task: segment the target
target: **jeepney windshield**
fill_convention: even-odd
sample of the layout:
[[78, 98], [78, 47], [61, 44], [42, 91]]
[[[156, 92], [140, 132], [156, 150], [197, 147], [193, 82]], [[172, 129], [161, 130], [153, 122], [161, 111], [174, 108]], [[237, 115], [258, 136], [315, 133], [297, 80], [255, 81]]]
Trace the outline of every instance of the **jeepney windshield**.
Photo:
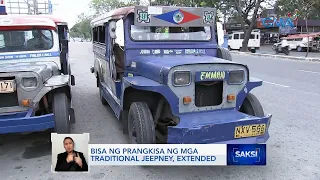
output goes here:
[[211, 38], [211, 28], [207, 26], [205, 27], [171, 27], [149, 26], [141, 26], [131, 25], [131, 36], [133, 40], [138, 41], [209, 41]]
[[53, 44], [53, 35], [51, 31], [52, 30], [34, 29], [32, 30], [12, 30], [0, 31], [0, 53], [9, 52], [30, 51], [48, 50], [52, 48]]

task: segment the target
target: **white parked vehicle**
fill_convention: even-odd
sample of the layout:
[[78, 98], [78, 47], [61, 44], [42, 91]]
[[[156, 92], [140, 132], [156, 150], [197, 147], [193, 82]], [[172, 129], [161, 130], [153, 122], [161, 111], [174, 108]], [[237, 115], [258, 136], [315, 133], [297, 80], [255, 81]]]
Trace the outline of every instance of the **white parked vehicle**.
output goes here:
[[[231, 34], [229, 34], [228, 44], [228, 48], [231, 50], [239, 50], [241, 49], [243, 40], [245, 35], [243, 31], [238, 31], [240, 32], [234, 32]], [[250, 38], [248, 42], [248, 49], [253, 53], [255, 53], [257, 49], [261, 48], [260, 47], [260, 39], [261, 35], [260, 34], [260, 30], [252, 30]]]
[[[319, 35], [319, 33], [310, 33], [309, 35], [305, 34], [303, 34], [289, 35], [288, 37], [284, 37], [283, 40], [284, 41], [289, 45], [291, 50], [296, 50], [300, 52], [305, 51], [307, 50], [308, 46], [308, 40], [309, 42], [309, 47], [312, 49], [318, 49], [318, 47], [314, 45], [316, 43], [314, 43]], [[309, 37], [309, 41], [308, 39]]]

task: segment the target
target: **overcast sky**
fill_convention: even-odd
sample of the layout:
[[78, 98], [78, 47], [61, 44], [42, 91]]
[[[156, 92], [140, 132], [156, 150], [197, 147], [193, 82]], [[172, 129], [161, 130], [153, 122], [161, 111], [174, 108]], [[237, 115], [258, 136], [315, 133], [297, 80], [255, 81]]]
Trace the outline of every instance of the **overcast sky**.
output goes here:
[[[75, 24], [77, 20], [77, 16], [82, 13], [89, 14], [93, 13], [90, 11], [89, 4], [92, 1], [90, 0], [51, 0], [53, 5], [53, 10], [53, 14], [64, 18], [68, 21], [69, 25], [69, 27], [71, 27]], [[56, 5], [53, 4], [58, 4]]]

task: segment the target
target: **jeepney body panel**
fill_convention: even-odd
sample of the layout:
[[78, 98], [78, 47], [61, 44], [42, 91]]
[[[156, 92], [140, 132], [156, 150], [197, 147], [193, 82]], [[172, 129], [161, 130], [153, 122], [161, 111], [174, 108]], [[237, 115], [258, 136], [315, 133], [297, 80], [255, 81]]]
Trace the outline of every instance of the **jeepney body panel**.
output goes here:
[[[39, 131], [55, 127], [54, 118], [54, 113], [48, 113], [40, 116], [35, 114], [39, 107], [40, 100], [49, 92], [56, 88], [70, 85], [70, 75], [61, 75], [61, 66], [59, 40], [59, 36], [57, 30], [57, 26], [54, 21], [40, 16], [5, 16], [0, 18], [1, 23], [0, 30], [0, 81], [1, 85], [0, 98], [0, 134], [35, 131]], [[27, 50], [27, 43], [32, 37], [32, 30], [38, 30], [43, 33], [42, 35], [47, 37], [46, 42], [52, 43], [47, 48], [36, 50]], [[13, 34], [24, 35], [25, 40], [22, 37], [14, 41], [11, 39]], [[9, 50], [13, 42], [18, 48]], [[22, 102], [28, 102], [27, 105]]]
[[[125, 106], [124, 102], [125, 90], [130, 87], [134, 89], [159, 93], [165, 98], [169, 105], [172, 113], [180, 121], [176, 126], [168, 126], [167, 143], [265, 143], [269, 137], [268, 130], [271, 119], [271, 115], [260, 117], [251, 116], [238, 111], [248, 93], [254, 88], [263, 84], [261, 80], [250, 78], [248, 66], [242, 64], [217, 58], [217, 50], [219, 46], [216, 39], [215, 22], [215, 9], [209, 8], [152, 7], [145, 7], [137, 6], [118, 9], [107, 15], [102, 16], [92, 21], [92, 26], [105, 29], [105, 42], [93, 41], [95, 62], [92, 71], [99, 79], [102, 85], [102, 95], [108, 102], [119, 120]], [[107, 42], [112, 42], [108, 31], [110, 20], [123, 20], [123, 26], [116, 26], [124, 29], [124, 33], [117, 34], [116, 42], [123, 38], [124, 66], [123, 78], [115, 80], [112, 74], [115, 64], [110, 58], [110, 46]], [[152, 26], [167, 27], [205, 27], [203, 31], [196, 36], [181, 34], [175, 36], [150, 30]], [[221, 91], [212, 91], [210, 95], [215, 95], [221, 99], [220, 103], [209, 105], [199, 102], [209, 99], [208, 92], [198, 90], [198, 84], [206, 82], [220, 82]], [[175, 72], [190, 72], [190, 83], [180, 86], [174, 84]], [[261, 129], [261, 134], [254, 134], [249, 136], [240, 132], [241, 128], [253, 125]], [[236, 83], [230, 83], [234, 76], [230, 76], [235, 71], [242, 72], [243, 81]], [[183, 97], [192, 96], [193, 103], [187, 105], [183, 104]], [[226, 97], [231, 94], [236, 95], [236, 100], [228, 103]], [[186, 22], [181, 17], [194, 17], [194, 21]], [[201, 97], [201, 93], [206, 94]], [[195, 40], [191, 38], [199, 38]]]

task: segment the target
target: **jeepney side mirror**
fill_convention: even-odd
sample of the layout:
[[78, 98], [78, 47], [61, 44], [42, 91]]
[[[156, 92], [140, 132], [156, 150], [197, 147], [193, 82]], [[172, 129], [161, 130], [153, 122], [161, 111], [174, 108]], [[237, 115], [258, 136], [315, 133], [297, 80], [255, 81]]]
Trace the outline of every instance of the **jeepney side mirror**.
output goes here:
[[115, 21], [111, 21], [109, 24], [109, 32], [110, 36], [112, 39], [116, 39], [116, 22]]

